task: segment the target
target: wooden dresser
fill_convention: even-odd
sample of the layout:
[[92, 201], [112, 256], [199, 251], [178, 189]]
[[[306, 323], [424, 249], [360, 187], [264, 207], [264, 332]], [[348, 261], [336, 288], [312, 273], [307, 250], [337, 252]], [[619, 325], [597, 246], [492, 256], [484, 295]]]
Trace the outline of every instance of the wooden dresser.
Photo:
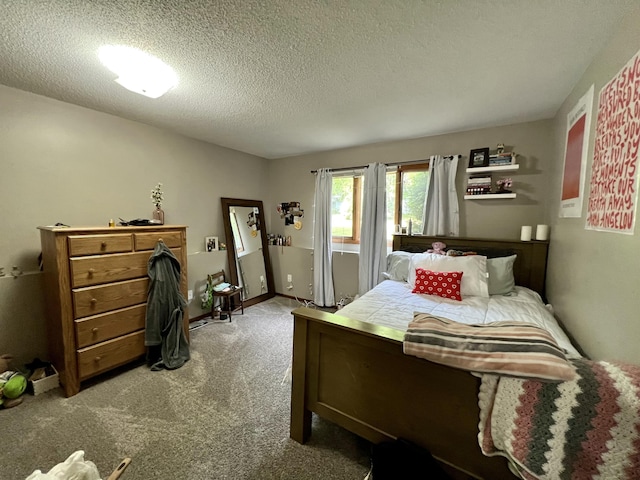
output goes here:
[[[40, 227], [44, 269], [44, 282], [47, 317], [47, 331], [51, 360], [58, 371], [66, 396], [75, 395], [80, 389], [80, 383], [89, 378], [145, 356], [144, 334], [146, 309], [149, 281], [147, 273], [148, 261], [156, 244], [160, 239], [170, 248], [181, 263], [181, 275], [180, 290], [187, 299], [187, 271], [186, 226], [171, 226], [135, 227], [90, 227], [84, 228]], [[188, 339], [188, 312], [184, 313], [184, 328]]]

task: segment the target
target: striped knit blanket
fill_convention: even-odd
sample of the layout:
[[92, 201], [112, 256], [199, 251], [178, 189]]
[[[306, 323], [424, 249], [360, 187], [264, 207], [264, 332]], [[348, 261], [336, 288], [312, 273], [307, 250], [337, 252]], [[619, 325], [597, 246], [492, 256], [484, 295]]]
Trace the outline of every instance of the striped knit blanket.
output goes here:
[[479, 444], [484, 454], [490, 456], [501, 455], [508, 458], [524, 479], [640, 479], [640, 366], [591, 361], [584, 359], [571, 359], [578, 371], [575, 380], [558, 383], [549, 383], [488, 375], [483, 375], [479, 396], [480, 414]]

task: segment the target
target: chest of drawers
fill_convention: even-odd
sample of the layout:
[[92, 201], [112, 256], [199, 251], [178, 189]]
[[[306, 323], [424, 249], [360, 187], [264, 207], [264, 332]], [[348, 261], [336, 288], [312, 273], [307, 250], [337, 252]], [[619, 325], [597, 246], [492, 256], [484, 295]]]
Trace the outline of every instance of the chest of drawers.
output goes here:
[[[144, 333], [149, 280], [147, 275], [148, 261], [157, 242], [161, 240], [170, 248], [181, 264], [180, 290], [187, 297], [186, 226], [179, 226], [76, 228], [40, 227], [43, 258], [49, 354], [59, 374], [66, 396], [77, 394], [82, 381], [145, 356]], [[188, 339], [188, 312], [184, 313], [184, 329]]]

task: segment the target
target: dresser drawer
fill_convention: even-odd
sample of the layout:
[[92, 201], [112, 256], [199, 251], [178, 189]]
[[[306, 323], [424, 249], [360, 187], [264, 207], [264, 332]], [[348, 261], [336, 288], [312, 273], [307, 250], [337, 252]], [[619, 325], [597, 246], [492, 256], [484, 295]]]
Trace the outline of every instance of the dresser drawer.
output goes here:
[[81, 349], [77, 351], [78, 369], [80, 381], [113, 368], [143, 356], [146, 352], [146, 348], [144, 344], [144, 331], [139, 331], [86, 348]]
[[[71, 277], [72, 288], [76, 288], [148, 276], [148, 264], [151, 254], [149, 251], [141, 252], [96, 256], [83, 257], [70, 259]], [[181, 248], [172, 248], [172, 252], [179, 260], [181, 257]]]
[[74, 309], [74, 318], [80, 318], [134, 305], [146, 302], [148, 294], [149, 278], [142, 278], [140, 279], [119, 282], [102, 286], [81, 288], [72, 290]]
[[165, 232], [134, 233], [134, 240], [135, 250], [153, 250], [155, 247], [157, 242], [161, 239], [166, 246], [170, 248], [182, 246], [182, 235], [180, 231]]
[[74, 288], [125, 280], [147, 276], [149, 252], [140, 252], [138, 253], [130, 253], [74, 258], [70, 259], [71, 275], [72, 287]]
[[75, 320], [76, 334], [76, 339], [78, 348], [82, 348], [145, 328], [146, 314], [146, 304], [145, 304], [123, 309], [78, 320]]
[[93, 235], [69, 236], [68, 240], [69, 256], [75, 256], [94, 255], [98, 254], [126, 252], [133, 250], [133, 243], [131, 234], [111, 234], [107, 235]]

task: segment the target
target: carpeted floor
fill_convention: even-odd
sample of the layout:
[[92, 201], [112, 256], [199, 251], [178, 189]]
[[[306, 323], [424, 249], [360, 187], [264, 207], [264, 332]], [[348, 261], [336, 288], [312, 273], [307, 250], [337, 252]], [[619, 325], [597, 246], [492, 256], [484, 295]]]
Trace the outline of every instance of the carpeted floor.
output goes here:
[[124, 457], [132, 457], [132, 462], [122, 476], [122, 480], [179, 479], [363, 479], [369, 470], [370, 445], [365, 441], [321, 419], [314, 417], [313, 436], [308, 444], [300, 445], [289, 438], [290, 379], [288, 370], [291, 359], [293, 322], [290, 311], [297, 306], [296, 302], [281, 296], [245, 309], [245, 314], [235, 313], [231, 322], [213, 321], [191, 331], [191, 360], [182, 368], [172, 371], [151, 372], [145, 365], [129, 367], [85, 384], [80, 393], [65, 399], [60, 388], [35, 397], [28, 395], [20, 406], [0, 411], [0, 431], [5, 442], [0, 455], [0, 479], [23, 480], [36, 469], [47, 471], [77, 450], [85, 450], [85, 459], [93, 461], [105, 480]]

